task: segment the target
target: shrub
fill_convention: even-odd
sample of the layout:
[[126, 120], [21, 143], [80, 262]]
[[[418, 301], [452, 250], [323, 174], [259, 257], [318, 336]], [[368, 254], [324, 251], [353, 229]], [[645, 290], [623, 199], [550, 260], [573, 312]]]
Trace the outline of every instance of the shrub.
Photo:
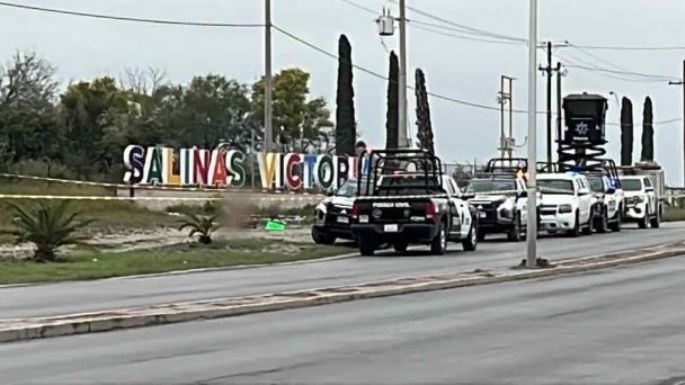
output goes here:
[[92, 220], [77, 221], [79, 214], [71, 209], [68, 201], [64, 201], [58, 204], [48, 203], [42, 203], [35, 207], [29, 208], [9, 203], [14, 212], [13, 224], [14, 229], [5, 232], [16, 237], [17, 242], [32, 242], [36, 248], [33, 259], [39, 262], [55, 261], [57, 258], [56, 251], [61, 246], [80, 243], [86, 238], [74, 234], [77, 230], [90, 224]]
[[202, 244], [211, 244], [212, 240], [211, 235], [221, 226], [215, 222], [217, 215], [207, 216], [202, 216], [192, 213], [187, 213], [178, 230], [190, 229], [188, 236], [191, 237], [198, 235], [198, 241]]

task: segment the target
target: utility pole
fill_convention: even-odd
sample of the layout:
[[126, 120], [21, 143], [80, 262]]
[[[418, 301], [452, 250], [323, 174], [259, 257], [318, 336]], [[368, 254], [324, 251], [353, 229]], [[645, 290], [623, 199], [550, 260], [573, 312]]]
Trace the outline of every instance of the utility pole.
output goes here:
[[[501, 75], [500, 90], [497, 98], [500, 105], [501, 120], [500, 141], [501, 158], [505, 158], [506, 154], [510, 160], [513, 154], [512, 153], [511, 140], [513, 140], [513, 103], [512, 99], [513, 91], [513, 77]], [[508, 122], [508, 135], [507, 133], [505, 121]], [[508, 111], [504, 108], [508, 103]]]
[[272, 42], [271, 31], [272, 27], [271, 16], [271, 0], [265, 0], [265, 86], [264, 126], [264, 152], [268, 152], [272, 150], [273, 146], [273, 132], [272, 101], [272, 90], [273, 86], [272, 71]]
[[562, 106], [562, 83], [561, 79], [563, 75], [562, 70], [561, 63], [557, 62], [556, 68], [557, 82], [556, 89], [557, 87], [557, 133], [556, 137], [557, 141], [557, 154], [559, 151], [561, 146], [562, 130], [562, 113], [563, 115]]
[[528, 52], [529, 54], [528, 91], [528, 174], [529, 174], [527, 186], [527, 245], [526, 268], [535, 268], [537, 265], [537, 250], [536, 246], [537, 232], [537, 213], [536, 194], [537, 190], [536, 175], [536, 166], [537, 160], [536, 147], [537, 143], [536, 138], [537, 133], [536, 124], [536, 101], [537, 95], [536, 88], [537, 84], [536, 80], [537, 72], [536, 68], [537, 58], [537, 0], [529, 0], [530, 9], [529, 12], [529, 29]]
[[547, 67], [540, 66], [539, 70], [544, 72], [547, 76], [546, 83], [547, 88], [546, 111], [546, 152], [548, 167], [553, 163], [552, 147], [552, 73], [559, 70], [556, 68], [552, 67], [552, 53], [553, 45], [551, 40], [544, 45], [546, 49], [547, 57]]
[[399, 0], [400, 13], [399, 20], [400, 39], [399, 50], [400, 67], [399, 70], [399, 91], [398, 95], [399, 99], [399, 120], [398, 118], [399, 127], [398, 140], [400, 148], [407, 148], [411, 147], [411, 138], [409, 138], [407, 104], [407, 66], [406, 43], [406, 7], [405, 0]]
[[678, 85], [682, 87], [683, 91], [683, 112], [684, 116], [683, 123], [683, 178], [683, 182], [685, 186], [685, 59], [683, 62], [683, 76], [681, 80], [676, 82], [669, 82], [669, 85]]

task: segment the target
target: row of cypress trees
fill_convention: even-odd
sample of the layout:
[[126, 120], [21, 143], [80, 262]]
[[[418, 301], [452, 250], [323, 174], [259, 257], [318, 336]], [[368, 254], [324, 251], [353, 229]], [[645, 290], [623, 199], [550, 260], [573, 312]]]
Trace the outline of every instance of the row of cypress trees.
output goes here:
[[[634, 135], [633, 130], [633, 107], [632, 102], [628, 97], [623, 97], [622, 100], [620, 124], [621, 126], [621, 165], [628, 166], [632, 164]], [[642, 146], [640, 157], [640, 161], [654, 161], [654, 147], [653, 108], [651, 99], [648, 95], [645, 99], [643, 107], [643, 128], [641, 140]]]
[[[338, 69], [336, 107], [336, 154], [343, 155], [354, 155], [357, 132], [355, 116], [353, 80], [353, 67], [351, 55], [351, 46], [347, 37], [343, 34], [339, 37], [338, 56]], [[389, 57], [389, 64], [386, 119], [386, 149], [399, 148], [399, 63], [397, 55], [392, 51]], [[417, 69], [415, 75], [415, 92], [417, 105], [416, 110], [418, 131], [417, 136], [419, 147], [434, 154], [434, 136], [430, 116], [430, 111], [426, 86], [425, 75], [421, 69]]]

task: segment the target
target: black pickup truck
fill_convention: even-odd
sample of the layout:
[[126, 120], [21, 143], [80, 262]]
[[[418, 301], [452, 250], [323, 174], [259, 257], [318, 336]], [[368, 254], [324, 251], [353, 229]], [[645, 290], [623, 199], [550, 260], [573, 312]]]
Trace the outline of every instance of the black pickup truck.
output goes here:
[[351, 229], [357, 241], [361, 254], [367, 256], [372, 255], [383, 244], [391, 244], [397, 252], [404, 252], [410, 244], [429, 244], [433, 254], [445, 254], [449, 240], [462, 243], [464, 250], [471, 251], [476, 250], [478, 239], [478, 215], [477, 210], [459, 197], [459, 192], [456, 182], [449, 176], [442, 174], [442, 166], [439, 159], [427, 152], [416, 150], [378, 150], [371, 152], [368, 156], [372, 165], [369, 169], [368, 182], [363, 189], [359, 188], [359, 195], [354, 202], [351, 215]]

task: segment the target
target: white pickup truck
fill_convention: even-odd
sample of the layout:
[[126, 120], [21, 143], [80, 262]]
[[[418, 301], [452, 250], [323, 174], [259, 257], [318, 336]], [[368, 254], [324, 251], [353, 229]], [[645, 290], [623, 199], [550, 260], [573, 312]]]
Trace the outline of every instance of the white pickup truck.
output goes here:
[[625, 217], [626, 221], [637, 222], [639, 227], [643, 229], [648, 227], [659, 228], [663, 209], [660, 200], [655, 191], [654, 183], [649, 176], [643, 175], [633, 175], [631, 176], [620, 176], [621, 184], [625, 193]]
[[592, 207], [593, 199], [587, 178], [583, 175], [573, 172], [559, 173], [540, 174], [537, 178], [537, 186], [541, 194], [540, 217], [540, 230], [550, 233], [564, 232], [572, 236], [577, 236], [582, 232], [587, 235], [592, 234], [594, 218], [594, 211]]

